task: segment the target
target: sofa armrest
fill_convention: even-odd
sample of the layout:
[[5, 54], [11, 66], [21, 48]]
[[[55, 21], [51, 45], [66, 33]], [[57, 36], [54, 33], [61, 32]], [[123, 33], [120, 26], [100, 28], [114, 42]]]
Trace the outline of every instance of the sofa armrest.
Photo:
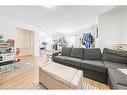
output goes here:
[[55, 52], [53, 53], [52, 54], [52, 59], [54, 59], [54, 57], [59, 55], [61, 52]]

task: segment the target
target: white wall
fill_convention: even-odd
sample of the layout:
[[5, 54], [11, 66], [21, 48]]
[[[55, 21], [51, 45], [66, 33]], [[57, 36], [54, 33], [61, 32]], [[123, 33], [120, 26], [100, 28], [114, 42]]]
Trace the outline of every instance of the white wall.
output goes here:
[[122, 43], [127, 44], [127, 7], [117, 7], [115, 8], [114, 8], [108, 12], [99, 16], [98, 18], [99, 32], [98, 46], [102, 49], [105, 47], [110, 48], [114, 47], [113, 46], [113, 44], [120, 44]]

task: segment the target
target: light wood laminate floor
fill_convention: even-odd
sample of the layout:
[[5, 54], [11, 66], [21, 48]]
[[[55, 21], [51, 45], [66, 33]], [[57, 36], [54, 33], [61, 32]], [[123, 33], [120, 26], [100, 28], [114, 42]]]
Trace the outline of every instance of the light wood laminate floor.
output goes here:
[[[23, 68], [14, 72], [7, 74], [3, 76], [0, 76], [0, 89], [19, 89], [23, 90], [21, 89], [32, 90], [30, 89], [36, 90], [36, 88], [34, 84], [32, 82], [33, 80], [38, 79], [38, 70], [39, 66], [44, 64], [46, 62], [45, 58], [46, 60], [46, 55], [43, 55], [39, 57], [33, 57], [33, 64], [32, 64], [25, 68]], [[104, 89], [107, 90], [110, 88], [106, 85], [90, 79], [86, 78], [84, 78], [84, 81], [101, 89], [104, 90]], [[24, 59], [26, 58], [25, 56]]]

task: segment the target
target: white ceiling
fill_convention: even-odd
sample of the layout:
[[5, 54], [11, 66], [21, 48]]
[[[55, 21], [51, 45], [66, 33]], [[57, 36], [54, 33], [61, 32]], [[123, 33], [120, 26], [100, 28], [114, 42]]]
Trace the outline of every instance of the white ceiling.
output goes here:
[[1, 11], [2, 15], [5, 15], [14, 19], [20, 20], [36, 26], [40, 28], [48, 29], [49, 30], [53, 32], [64, 33], [66, 34], [76, 32], [79, 30], [89, 26], [93, 24], [95, 24], [97, 16], [113, 8], [113, 6], [59, 6], [51, 8], [49, 8], [42, 6], [1, 6], [0, 9], [0, 13]]

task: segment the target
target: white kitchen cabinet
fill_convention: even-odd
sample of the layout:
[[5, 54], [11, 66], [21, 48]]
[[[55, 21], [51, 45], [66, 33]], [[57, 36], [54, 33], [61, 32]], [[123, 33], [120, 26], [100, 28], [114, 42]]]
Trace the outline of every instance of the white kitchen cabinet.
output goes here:
[[25, 31], [24, 32], [24, 48], [30, 48], [31, 40], [30, 39], [31, 37], [29, 36], [31, 36], [30, 33], [31, 32]]
[[34, 51], [34, 32], [32, 31], [19, 28], [17, 28], [16, 33], [16, 48], [20, 48], [20, 52], [19, 56], [33, 55]]
[[21, 48], [30, 48], [31, 44], [31, 38], [30, 40], [31, 37], [30, 32], [22, 29], [17, 29], [16, 42], [16, 47]]

